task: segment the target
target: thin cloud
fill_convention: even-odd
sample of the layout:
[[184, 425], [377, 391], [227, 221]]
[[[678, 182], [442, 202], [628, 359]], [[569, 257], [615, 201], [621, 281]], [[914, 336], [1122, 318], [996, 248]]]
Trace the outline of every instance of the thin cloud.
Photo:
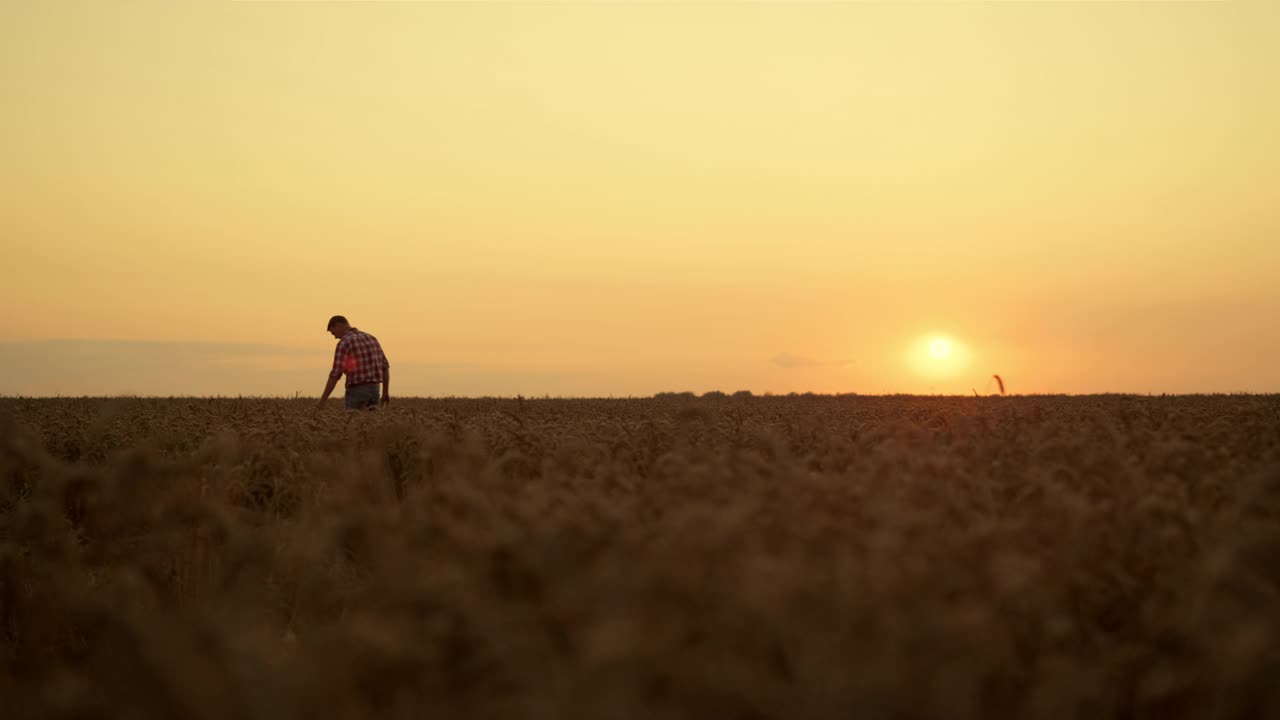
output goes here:
[[787, 369], [810, 367], [815, 367], [824, 364], [812, 358], [797, 355], [787, 352], [783, 352], [771, 358], [772, 362], [780, 367]]
[[854, 364], [853, 361], [824, 361], [787, 352], [782, 352], [772, 357], [771, 360], [775, 365], [785, 369], [838, 366], [843, 367], [848, 367]]
[[[292, 395], [297, 392], [319, 395], [332, 360], [332, 347], [305, 348], [259, 343], [61, 339], [57, 340], [0, 341], [0, 395], [106, 395], [129, 394], [152, 395]], [[451, 377], [477, 373], [469, 363], [398, 362], [393, 354], [393, 389], [421, 392], [433, 391], [444, 373]]]

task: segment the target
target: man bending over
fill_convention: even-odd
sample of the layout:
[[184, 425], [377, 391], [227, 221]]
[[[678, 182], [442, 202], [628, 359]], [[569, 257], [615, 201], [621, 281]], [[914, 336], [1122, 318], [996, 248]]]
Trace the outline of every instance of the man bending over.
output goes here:
[[375, 409], [379, 402], [379, 383], [382, 387], [381, 404], [389, 403], [389, 363], [378, 341], [375, 337], [350, 326], [346, 318], [340, 315], [336, 315], [329, 319], [327, 330], [339, 340], [335, 352], [333, 365], [325, 388], [317, 407], [322, 407], [334, 389], [339, 377], [345, 373], [346, 379], [344, 403], [348, 410]]

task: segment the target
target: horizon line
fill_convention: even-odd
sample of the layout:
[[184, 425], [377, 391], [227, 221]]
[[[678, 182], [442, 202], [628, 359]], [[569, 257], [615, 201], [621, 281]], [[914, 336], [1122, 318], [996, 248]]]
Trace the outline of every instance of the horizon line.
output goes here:
[[[990, 399], [1064, 397], [1144, 397], [1148, 398], [1187, 397], [1263, 397], [1280, 396], [1280, 390], [1274, 391], [1188, 392], [1147, 392], [1113, 391], [1081, 393], [1013, 393], [1003, 394], [941, 393], [860, 393], [856, 392], [824, 393], [810, 391], [781, 393], [744, 391], [695, 393], [691, 391], [665, 391], [644, 395], [417, 395], [392, 395], [392, 402], [415, 400], [528, 400], [644, 400], [667, 399], [694, 400], [732, 400], [812, 398], [889, 398], [893, 397]], [[254, 400], [315, 401], [320, 396], [299, 394], [289, 395], [252, 394], [234, 395], [154, 395], [132, 394], [104, 395], [72, 394], [38, 395], [8, 394], [0, 393], [0, 400]], [[334, 395], [329, 399], [336, 400], [342, 396]]]

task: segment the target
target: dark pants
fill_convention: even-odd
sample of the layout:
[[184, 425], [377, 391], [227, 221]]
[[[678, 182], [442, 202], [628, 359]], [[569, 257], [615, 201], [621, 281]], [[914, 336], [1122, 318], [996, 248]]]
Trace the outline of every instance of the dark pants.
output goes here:
[[377, 383], [347, 386], [345, 390], [344, 403], [346, 408], [350, 410], [373, 409], [378, 406], [380, 395], [380, 387]]

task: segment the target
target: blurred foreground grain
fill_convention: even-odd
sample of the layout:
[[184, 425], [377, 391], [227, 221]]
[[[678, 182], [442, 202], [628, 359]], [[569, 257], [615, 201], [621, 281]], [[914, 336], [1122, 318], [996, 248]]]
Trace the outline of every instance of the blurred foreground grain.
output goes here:
[[930, 398], [793, 396], [605, 400], [403, 399], [376, 413], [314, 412], [308, 400], [0, 399], [0, 717], [291, 718], [1202, 718], [1280, 717], [1280, 396]]

